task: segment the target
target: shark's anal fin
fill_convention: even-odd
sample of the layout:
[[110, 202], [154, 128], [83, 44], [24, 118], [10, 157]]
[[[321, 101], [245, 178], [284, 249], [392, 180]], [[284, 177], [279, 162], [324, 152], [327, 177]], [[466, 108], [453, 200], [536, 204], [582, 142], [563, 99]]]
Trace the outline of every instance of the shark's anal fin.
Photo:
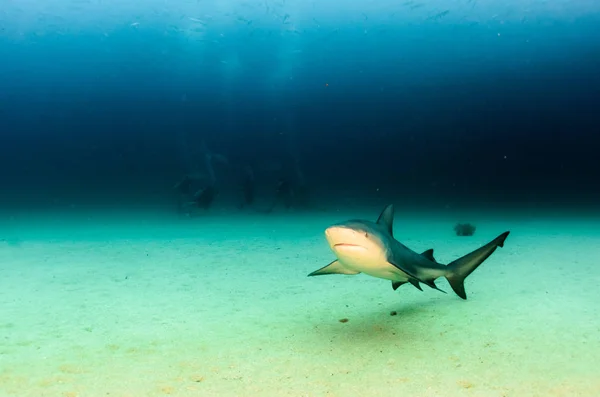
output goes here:
[[421, 254], [421, 255], [432, 261], [437, 263], [437, 262], [434, 257], [434, 251], [433, 249], [429, 249], [425, 251]]
[[320, 269], [317, 270], [307, 275], [310, 276], [322, 275], [331, 274], [336, 274], [355, 275], [361, 273], [356, 271], [343, 267], [341, 263], [337, 260], [334, 261]]
[[384, 209], [377, 220], [377, 224], [379, 224], [385, 226], [387, 231], [389, 232], [390, 236], [393, 236], [393, 224], [394, 212], [394, 208], [392, 204], [386, 206], [385, 209]]
[[408, 283], [405, 281], [392, 281], [392, 287], [394, 291], [396, 290], [402, 285]]

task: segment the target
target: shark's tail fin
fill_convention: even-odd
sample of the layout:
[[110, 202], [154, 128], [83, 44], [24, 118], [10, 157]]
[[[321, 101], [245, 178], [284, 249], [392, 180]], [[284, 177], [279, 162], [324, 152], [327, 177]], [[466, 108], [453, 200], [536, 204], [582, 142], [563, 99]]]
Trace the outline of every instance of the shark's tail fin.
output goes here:
[[508, 231], [503, 233], [487, 244], [468, 254], [450, 263], [447, 268], [446, 278], [454, 291], [461, 299], [466, 299], [466, 294], [464, 284], [464, 280], [482, 263], [495, 251], [497, 247], [503, 247], [505, 239], [506, 239], [510, 232]]

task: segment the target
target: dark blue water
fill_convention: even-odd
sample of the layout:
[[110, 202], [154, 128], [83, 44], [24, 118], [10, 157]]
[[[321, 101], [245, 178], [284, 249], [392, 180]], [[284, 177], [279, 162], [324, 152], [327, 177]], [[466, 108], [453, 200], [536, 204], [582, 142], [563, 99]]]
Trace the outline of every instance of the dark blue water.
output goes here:
[[213, 164], [220, 193], [214, 204], [240, 202], [245, 167], [253, 168], [258, 196], [268, 202], [275, 193], [277, 180], [283, 178], [294, 188], [307, 186], [313, 205], [330, 203], [337, 197], [439, 205], [590, 206], [600, 197], [599, 173], [600, 89], [600, 7], [591, 3], [564, 2], [493, 4], [462, 0], [446, 5], [411, 0], [395, 4], [326, 2], [172, 3], [52, 2], [42, 5], [1, 0], [0, 19], [0, 180], [2, 205], [35, 208], [92, 203], [107, 205], [173, 204], [173, 185], [187, 173], [204, 169], [202, 141], [210, 152], [224, 155], [228, 161]]

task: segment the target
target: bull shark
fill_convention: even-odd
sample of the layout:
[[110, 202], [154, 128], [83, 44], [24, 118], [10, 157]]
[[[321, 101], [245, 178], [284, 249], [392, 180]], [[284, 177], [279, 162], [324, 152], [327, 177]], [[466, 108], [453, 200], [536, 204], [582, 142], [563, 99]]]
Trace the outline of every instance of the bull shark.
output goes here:
[[435, 280], [440, 277], [445, 277], [453, 290], [460, 298], [467, 300], [464, 283], [465, 279], [499, 247], [503, 247], [510, 230], [502, 233], [492, 241], [447, 265], [440, 264], [435, 260], [432, 248], [418, 254], [394, 238], [393, 231], [394, 205], [388, 205], [382, 212], [376, 222], [364, 220], [352, 220], [330, 226], [325, 231], [327, 241], [336, 258], [333, 262], [309, 274], [308, 276], [335, 274], [355, 275], [361, 273], [382, 279], [391, 280], [393, 290], [408, 282], [421, 291], [421, 283], [439, 291], [444, 292], [436, 286]]

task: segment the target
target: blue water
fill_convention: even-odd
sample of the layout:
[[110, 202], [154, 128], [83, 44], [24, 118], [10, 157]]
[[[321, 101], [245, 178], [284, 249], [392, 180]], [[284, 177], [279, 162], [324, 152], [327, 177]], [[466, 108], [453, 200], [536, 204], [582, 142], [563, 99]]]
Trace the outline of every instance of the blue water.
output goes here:
[[163, 202], [171, 197], [170, 186], [191, 169], [201, 167], [199, 148], [203, 139], [210, 150], [227, 156], [231, 164], [217, 171], [224, 186], [238, 184], [246, 164], [254, 168], [257, 179], [272, 187], [279, 176], [294, 179], [293, 156], [317, 195], [331, 187], [371, 195], [432, 197], [457, 203], [477, 195], [471, 204], [503, 201], [558, 204], [593, 201], [597, 197], [594, 131], [599, 123], [595, 103], [598, 90], [598, 7], [592, 2], [487, 3], [463, 1], [450, 4], [413, 1], [395, 3], [355, 2], [350, 6], [335, 2], [157, 2], [55, 1], [42, 3], [5, 1], [0, 18], [0, 90], [2, 134], [1, 156], [3, 193], [12, 204], [18, 201], [44, 207], [49, 195], [56, 199], [107, 203], [108, 198], [142, 195], [146, 201]]

